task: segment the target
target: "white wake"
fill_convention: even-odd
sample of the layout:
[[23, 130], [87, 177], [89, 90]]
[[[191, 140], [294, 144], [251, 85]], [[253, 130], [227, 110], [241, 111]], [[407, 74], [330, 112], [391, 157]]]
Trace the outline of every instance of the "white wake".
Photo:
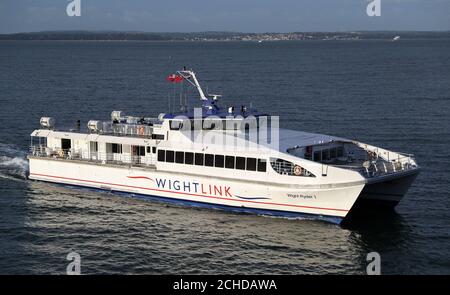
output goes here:
[[0, 143], [0, 177], [13, 180], [22, 179], [26, 179], [28, 174], [29, 169], [28, 162], [26, 158], [26, 153], [24, 150], [17, 147], [13, 145]]

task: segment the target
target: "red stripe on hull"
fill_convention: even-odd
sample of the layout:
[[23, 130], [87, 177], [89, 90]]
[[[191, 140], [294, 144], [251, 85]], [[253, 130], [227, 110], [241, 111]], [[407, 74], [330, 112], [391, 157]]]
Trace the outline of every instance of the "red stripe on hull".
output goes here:
[[349, 210], [342, 209], [328, 208], [308, 206], [297, 205], [291, 204], [286, 204], [266, 202], [245, 200], [238, 200], [229, 198], [219, 197], [204, 195], [195, 194], [191, 193], [170, 191], [166, 190], [149, 188], [143, 187], [126, 185], [122, 184], [118, 184], [88, 180], [84, 180], [80, 179], [49, 175], [34, 173], [30, 173], [30, 175], [33, 175], [46, 177], [60, 179], [70, 180], [83, 182], [92, 183], [115, 186], [141, 189], [155, 191], [170, 193], [186, 195], [203, 197], [215, 199], [227, 200], [240, 202], [261, 204], [294, 207], [312, 209], [326, 210], [344, 212], [348, 212]]

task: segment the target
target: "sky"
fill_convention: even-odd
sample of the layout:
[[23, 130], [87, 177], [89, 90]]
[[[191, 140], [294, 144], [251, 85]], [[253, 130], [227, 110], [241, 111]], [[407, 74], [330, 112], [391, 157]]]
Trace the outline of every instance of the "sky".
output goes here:
[[[166, 0], [162, 1], [148, 0], [79, 0], [81, 5], [81, 16], [68, 17], [66, 7], [73, 0], [0, 0], [0, 33], [70, 30], [103, 30], [161, 32], [191, 32], [214, 31], [255, 32], [331, 31], [394, 30], [442, 31], [450, 29], [450, 0], [219, 0]], [[381, 1], [381, 15], [369, 17], [366, 12], [367, 5], [373, 1]]]

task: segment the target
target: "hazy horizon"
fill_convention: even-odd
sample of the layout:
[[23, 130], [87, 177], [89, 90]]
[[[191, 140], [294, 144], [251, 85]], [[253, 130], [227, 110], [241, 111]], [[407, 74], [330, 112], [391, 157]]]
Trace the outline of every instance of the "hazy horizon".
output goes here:
[[201, 31], [188, 31], [184, 32], [178, 31], [149, 31], [127, 30], [110, 30], [107, 29], [103, 30], [56, 30], [34, 31], [28, 31], [9, 33], [0, 33], [1, 34], [9, 35], [18, 34], [50, 33], [76, 33], [80, 32], [95, 33], [133, 33], [156, 34], [187, 34], [210, 33], [225, 33], [248, 34], [262, 34], [266, 33], [271, 34], [271, 33], [276, 34], [303, 33], [350, 33], [354, 32], [359, 33], [381, 33], [386, 32], [423, 33], [443, 33], [450, 32], [450, 30], [359, 30], [337, 31], [298, 31], [280, 32], [274, 31], [260, 32], [238, 31], [207, 31], [209, 30]]

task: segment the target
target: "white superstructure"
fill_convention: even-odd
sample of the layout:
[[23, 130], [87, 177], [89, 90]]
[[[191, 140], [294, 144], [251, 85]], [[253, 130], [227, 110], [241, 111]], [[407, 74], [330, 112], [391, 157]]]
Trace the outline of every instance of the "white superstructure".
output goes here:
[[[87, 130], [83, 132], [78, 128], [66, 131], [56, 129], [54, 119], [47, 117], [41, 119], [41, 128], [33, 132], [29, 157], [31, 179], [126, 193], [173, 202], [262, 214], [293, 217], [302, 216], [317, 218], [338, 223], [356, 206], [357, 201], [373, 200], [396, 205], [405, 193], [419, 170], [412, 156], [393, 152], [351, 140], [325, 135], [282, 129], [268, 128], [271, 144], [264, 144], [261, 134], [267, 115], [246, 107], [235, 108], [231, 106], [223, 110], [218, 105], [219, 95], [205, 95], [193, 71], [183, 70], [172, 77], [173, 81], [179, 79], [196, 86], [203, 104], [197, 111], [177, 114], [162, 114], [156, 118], [126, 116], [120, 111], [112, 112], [110, 121], [88, 121]], [[255, 125], [247, 124], [250, 117], [254, 119]], [[274, 120], [269, 126], [276, 125]]]

